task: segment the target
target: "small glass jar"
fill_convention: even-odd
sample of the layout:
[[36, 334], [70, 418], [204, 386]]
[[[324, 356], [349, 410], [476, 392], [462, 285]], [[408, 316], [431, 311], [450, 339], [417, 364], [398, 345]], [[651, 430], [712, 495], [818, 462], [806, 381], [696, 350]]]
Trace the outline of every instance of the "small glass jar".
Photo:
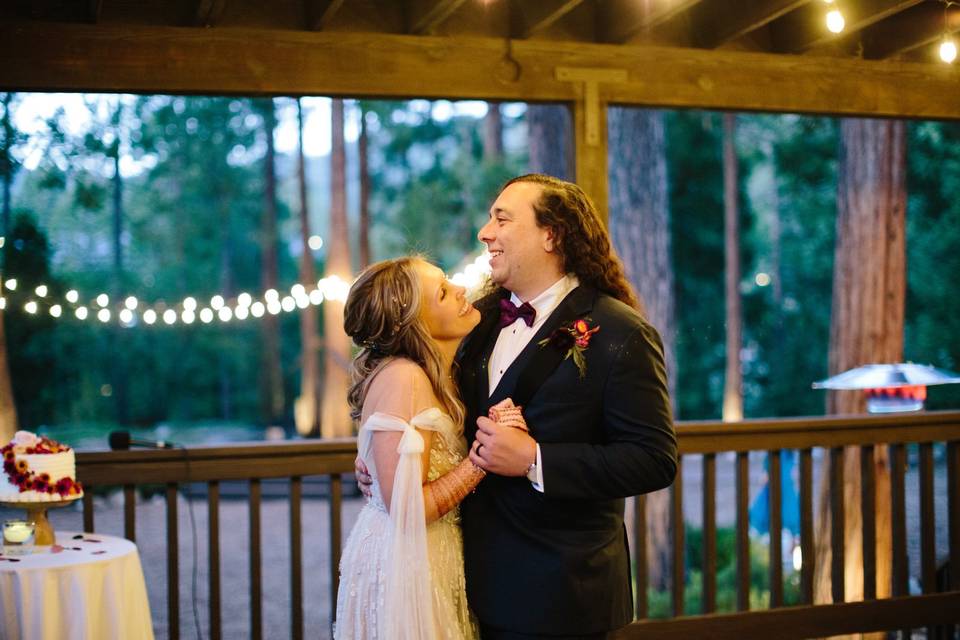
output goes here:
[[35, 525], [33, 521], [18, 519], [12, 519], [3, 521], [3, 554], [11, 556], [20, 556], [32, 554], [35, 540]]

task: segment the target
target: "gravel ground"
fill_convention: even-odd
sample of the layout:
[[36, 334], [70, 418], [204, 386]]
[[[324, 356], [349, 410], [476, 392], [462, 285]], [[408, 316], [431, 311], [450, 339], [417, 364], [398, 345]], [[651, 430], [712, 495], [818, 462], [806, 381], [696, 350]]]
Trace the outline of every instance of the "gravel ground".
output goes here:
[[[265, 483], [261, 509], [263, 634], [268, 639], [290, 638], [289, 505], [284, 498], [285, 483]], [[251, 637], [249, 539], [249, 511], [246, 499], [226, 497], [230, 492], [224, 484], [220, 509], [222, 636], [231, 640]], [[208, 637], [207, 509], [203, 496], [187, 502], [182, 493], [178, 501], [180, 564], [180, 637], [186, 639]], [[302, 509], [304, 549], [304, 623], [306, 638], [329, 638], [331, 612], [328, 503], [306, 485]], [[166, 585], [166, 510], [162, 495], [137, 500], [137, 541], [144, 572], [157, 639], [169, 638]], [[735, 520], [733, 457], [719, 456], [717, 464], [717, 525], [732, 526]], [[908, 547], [912, 576], [919, 576], [919, 494], [916, 468], [910, 468], [907, 477]], [[684, 511], [688, 524], [701, 526], [701, 468], [699, 456], [688, 456], [684, 462]], [[123, 536], [123, 509], [121, 492], [95, 499], [96, 529], [99, 533]], [[946, 504], [946, 469], [941, 460], [935, 467], [936, 505], [936, 537], [938, 557], [943, 558], [947, 551]], [[50, 511], [50, 519], [57, 530], [82, 530], [82, 515], [79, 504]], [[347, 536], [363, 503], [358, 497], [346, 495], [343, 504], [343, 533]], [[764, 474], [762, 454], [750, 455], [751, 499], [758, 494]], [[197, 534], [195, 555], [189, 507], [192, 502]], [[14, 517], [18, 513], [0, 508], [0, 518]], [[194, 609], [202, 634], [197, 634]], [[814, 477], [820, 478], [818, 461]]]

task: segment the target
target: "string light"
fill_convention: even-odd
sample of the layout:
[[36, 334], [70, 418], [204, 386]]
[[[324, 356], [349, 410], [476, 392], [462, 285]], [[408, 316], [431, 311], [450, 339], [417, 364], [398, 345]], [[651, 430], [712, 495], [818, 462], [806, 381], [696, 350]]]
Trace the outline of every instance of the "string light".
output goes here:
[[[33, 289], [37, 299], [31, 298], [18, 302], [27, 313], [34, 315], [42, 309], [51, 317], [59, 319], [70, 314], [78, 320], [83, 321], [93, 318], [104, 324], [114, 321], [127, 328], [136, 327], [140, 322], [151, 327], [161, 320], [165, 325], [192, 324], [198, 319], [203, 323], [239, 321], [290, 312], [321, 304], [325, 301], [345, 302], [351, 284], [335, 274], [318, 280], [312, 287], [296, 282], [285, 296], [272, 287], [257, 297], [243, 291], [230, 301], [220, 293], [211, 297], [209, 306], [198, 309], [197, 297], [187, 296], [178, 304], [171, 305], [163, 301], [143, 302], [133, 295], [117, 297], [124, 302], [112, 306], [108, 293], [100, 293], [82, 304], [80, 293], [75, 289], [68, 290], [59, 301], [46, 284], [40, 284]], [[451, 278], [452, 282], [474, 291], [489, 275], [489, 254], [484, 253]], [[19, 296], [17, 278], [10, 278], [2, 282], [4, 289], [10, 293], [6, 296], [0, 296], [0, 310], [5, 309], [11, 294]]]
[[829, 11], [826, 15], [826, 27], [833, 33], [838, 33], [842, 32], [845, 26], [845, 20], [841, 12], [837, 7]]
[[957, 48], [956, 44], [949, 36], [945, 36], [939, 47], [939, 55], [942, 61], [949, 64], [955, 61], [957, 54]]
[[941, 0], [944, 6], [943, 21], [943, 35], [938, 50], [940, 59], [945, 63], [951, 64], [957, 59], [957, 46], [951, 35], [948, 11], [951, 6], [960, 4], [952, 0]]

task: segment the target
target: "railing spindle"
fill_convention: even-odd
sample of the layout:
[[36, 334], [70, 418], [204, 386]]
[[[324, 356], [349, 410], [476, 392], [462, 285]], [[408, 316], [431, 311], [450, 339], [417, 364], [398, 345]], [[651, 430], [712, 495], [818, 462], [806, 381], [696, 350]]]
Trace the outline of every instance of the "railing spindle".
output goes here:
[[783, 605], [782, 557], [782, 505], [781, 468], [781, 450], [773, 450], [769, 452], [768, 477], [769, 517], [769, 569], [770, 591], [770, 606], [775, 608]]
[[331, 624], [335, 623], [337, 593], [339, 585], [339, 568], [342, 545], [342, 479], [340, 474], [330, 474], [330, 511], [329, 515], [330, 535], [331, 608], [330, 620]]
[[220, 640], [222, 635], [221, 618], [220, 548], [219, 525], [219, 481], [209, 481], [208, 486], [208, 556], [209, 578], [209, 604], [210, 636], [211, 640]]
[[740, 450], [736, 455], [736, 546], [737, 578], [737, 610], [742, 611], [749, 610], [750, 576], [749, 516], [749, 452]]
[[844, 554], [845, 540], [844, 476], [844, 447], [835, 447], [830, 449], [830, 489], [831, 511], [831, 549], [832, 559], [831, 574], [832, 598], [834, 603], [844, 602], [845, 598]]
[[947, 442], [947, 475], [948, 497], [949, 537], [949, 563], [950, 589], [955, 590], [960, 590], [960, 477], [957, 476], [960, 469], [960, 447], [956, 441]]
[[167, 560], [168, 636], [171, 640], [178, 640], [180, 636], [179, 603], [179, 570], [178, 515], [178, 485], [174, 482], [166, 484], [167, 546]]
[[703, 557], [703, 606], [701, 611], [705, 614], [716, 611], [716, 467], [716, 455], [712, 453], [703, 455], [703, 524], [702, 535]]
[[934, 466], [933, 461], [933, 445], [929, 441], [919, 444], [919, 475], [918, 473], [920, 506], [921, 564], [922, 586], [923, 593], [936, 593], [936, 564], [934, 494], [933, 477]]
[[647, 590], [648, 584], [647, 539], [646, 495], [635, 496], [635, 509], [634, 538], [635, 544], [634, 555], [636, 563], [636, 604], [635, 611], [637, 619], [645, 619], [648, 615], [648, 607]]
[[83, 530], [87, 533], [94, 533], [94, 504], [93, 500], [94, 494], [94, 487], [91, 485], [84, 485], [84, 494], [82, 499], [83, 509]]
[[302, 550], [302, 520], [301, 516], [302, 496], [302, 477], [295, 476], [290, 478], [290, 503], [291, 587], [291, 637], [295, 640], [302, 640], [304, 632], [303, 609]]
[[685, 526], [683, 512], [683, 456], [678, 459], [678, 467], [676, 477], [671, 488], [672, 522], [673, 527], [672, 534], [672, 609], [674, 618], [684, 615], [685, 570]]
[[250, 598], [251, 620], [251, 635], [254, 640], [260, 640], [262, 636], [262, 590], [261, 509], [261, 479], [250, 479], [249, 495], [250, 571]]
[[891, 444], [890, 449], [891, 479], [892, 548], [892, 593], [894, 597], [908, 595], [908, 572], [907, 557], [905, 491], [906, 458], [904, 444]]
[[135, 514], [136, 510], [136, 498], [135, 485], [129, 484], [123, 485], [124, 501], [124, 537], [135, 543], [136, 539]]
[[800, 534], [801, 560], [801, 604], [813, 604], [815, 555], [813, 513], [813, 494], [814, 490], [813, 475], [812, 450], [808, 448], [800, 449], [800, 476], [799, 480], [800, 502], [800, 522], [801, 530]]
[[875, 468], [874, 449], [873, 445], [861, 446], [861, 505], [863, 560], [863, 591], [865, 600], [871, 600], [876, 598], [876, 519], [875, 506], [876, 502], [875, 479], [876, 475]]

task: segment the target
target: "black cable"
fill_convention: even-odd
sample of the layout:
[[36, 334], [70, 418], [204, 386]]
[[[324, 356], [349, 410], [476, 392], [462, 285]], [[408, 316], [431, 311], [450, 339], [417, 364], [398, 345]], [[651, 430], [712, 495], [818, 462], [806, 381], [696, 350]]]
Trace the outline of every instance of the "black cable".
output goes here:
[[191, 527], [193, 552], [191, 573], [192, 573], [191, 585], [192, 595], [192, 609], [196, 635], [199, 640], [204, 640], [199, 620], [198, 601], [198, 557], [199, 553], [197, 529], [192, 501], [190, 459], [188, 449], [180, 444], [175, 446], [183, 452], [183, 457], [186, 469], [185, 496], [187, 503]]

